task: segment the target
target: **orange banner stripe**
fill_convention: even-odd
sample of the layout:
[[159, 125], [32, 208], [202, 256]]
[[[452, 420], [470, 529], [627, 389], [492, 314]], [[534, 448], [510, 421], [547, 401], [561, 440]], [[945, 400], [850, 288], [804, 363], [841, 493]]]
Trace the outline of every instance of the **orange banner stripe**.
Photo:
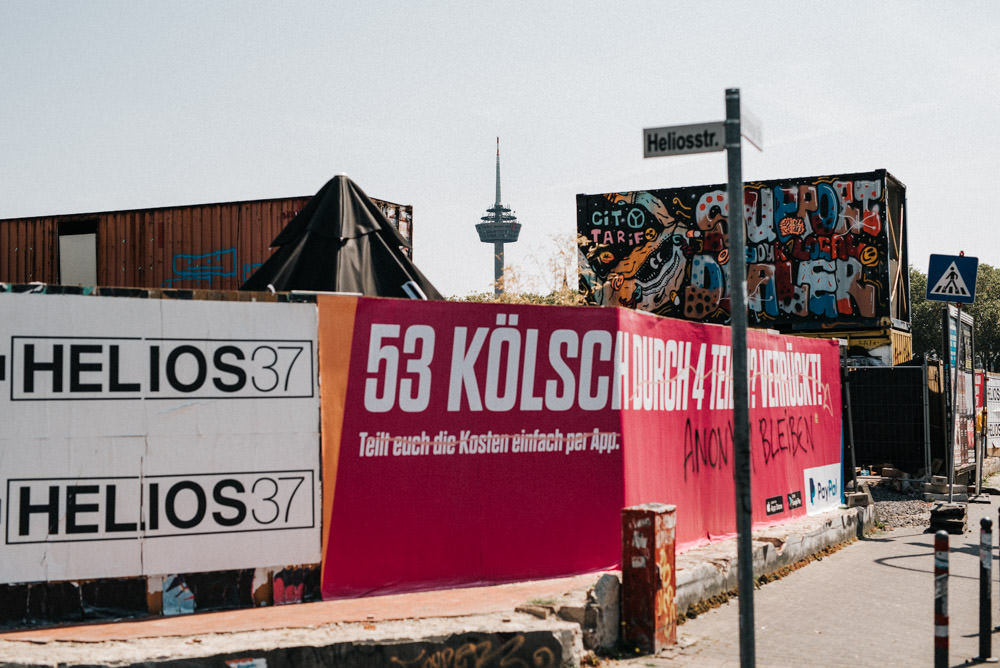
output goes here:
[[354, 297], [319, 295], [317, 299], [318, 313], [318, 342], [321, 408], [322, 473], [323, 478], [322, 549], [324, 570], [330, 529], [327, 523], [331, 516], [335, 492], [342, 428], [343, 424], [355, 317], [358, 299]]

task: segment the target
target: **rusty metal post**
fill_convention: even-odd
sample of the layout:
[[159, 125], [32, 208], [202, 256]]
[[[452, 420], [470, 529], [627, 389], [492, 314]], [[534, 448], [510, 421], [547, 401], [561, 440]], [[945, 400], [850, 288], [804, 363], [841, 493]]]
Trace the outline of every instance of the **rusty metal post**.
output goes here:
[[676, 643], [676, 609], [675, 542], [676, 506], [656, 503], [624, 508], [622, 512], [622, 606], [623, 640], [630, 647], [634, 647], [642, 653], [655, 653]]

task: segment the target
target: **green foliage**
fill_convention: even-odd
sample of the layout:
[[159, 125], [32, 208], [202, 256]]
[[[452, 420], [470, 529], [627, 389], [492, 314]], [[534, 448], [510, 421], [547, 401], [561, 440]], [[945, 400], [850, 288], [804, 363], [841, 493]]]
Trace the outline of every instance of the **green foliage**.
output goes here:
[[[990, 370], [1000, 369], [1000, 269], [981, 262], [978, 266], [975, 303], [962, 307], [974, 317], [974, 343], [976, 356], [980, 358], [982, 366]], [[934, 353], [941, 357], [943, 343], [942, 318], [944, 302], [926, 300], [927, 278], [925, 274], [910, 266], [912, 343], [914, 356], [918, 357], [926, 353]]]
[[981, 357], [984, 367], [994, 371], [1000, 364], [1000, 269], [980, 263], [977, 276], [976, 301], [969, 309], [975, 318], [974, 331], [974, 343], [976, 354]]
[[463, 297], [451, 297], [450, 301], [458, 301], [482, 303], [524, 304], [545, 305], [584, 305], [584, 300], [578, 291], [565, 287], [563, 287], [545, 295], [508, 291], [496, 297], [493, 293], [478, 293]]
[[496, 297], [492, 291], [461, 297], [452, 296], [449, 300], [482, 303], [553, 305], [585, 305], [585, 300], [577, 288], [576, 273], [577, 250], [575, 237], [567, 235], [561, 236], [551, 236], [547, 256], [530, 255], [526, 260], [528, 267], [506, 266], [504, 270], [503, 284], [504, 292]]
[[941, 317], [942, 303], [925, 299], [927, 279], [926, 275], [911, 266], [910, 271], [911, 311], [911, 326], [913, 354], [915, 358], [920, 358], [927, 354], [939, 355], [942, 349]]

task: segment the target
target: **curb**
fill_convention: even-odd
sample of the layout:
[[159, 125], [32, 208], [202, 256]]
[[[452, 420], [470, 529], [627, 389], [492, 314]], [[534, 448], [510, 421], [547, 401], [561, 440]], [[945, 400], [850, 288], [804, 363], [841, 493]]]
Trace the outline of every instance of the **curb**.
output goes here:
[[[835, 509], [794, 523], [761, 529], [753, 534], [753, 575], [757, 579], [815, 555], [826, 549], [863, 536], [875, 528], [876, 515], [874, 506]], [[677, 615], [680, 619], [695, 605], [736, 589], [738, 582], [737, 548], [735, 538], [696, 548], [677, 555], [676, 596]]]
[[178, 637], [139, 638], [127, 641], [79, 642], [57, 642], [4, 641], [0, 647], [0, 665], [14, 668], [124, 666], [151, 668], [306, 668], [329, 666], [347, 667], [450, 665], [486, 665], [577, 666], [584, 652], [579, 624], [555, 619], [540, 620], [528, 614], [505, 613], [452, 618], [437, 618], [400, 621], [330, 624], [322, 627], [210, 634]]

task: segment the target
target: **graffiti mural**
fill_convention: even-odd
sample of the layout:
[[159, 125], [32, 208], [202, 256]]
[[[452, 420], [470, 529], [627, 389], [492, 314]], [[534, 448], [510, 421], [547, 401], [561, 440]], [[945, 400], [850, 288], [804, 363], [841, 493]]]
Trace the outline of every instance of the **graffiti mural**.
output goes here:
[[[747, 301], [750, 325], [816, 329], [834, 324], [871, 324], [890, 316], [890, 299], [907, 299], [908, 290], [894, 290], [906, 257], [901, 217], [889, 214], [890, 205], [901, 206], [901, 185], [883, 170], [871, 173], [746, 183], [742, 211], [746, 231]], [[725, 186], [696, 187], [577, 196], [581, 285], [590, 303], [639, 309], [667, 316], [713, 323], [728, 323], [730, 312], [728, 269], [730, 207]], [[891, 203], [888, 191], [894, 189]]]

